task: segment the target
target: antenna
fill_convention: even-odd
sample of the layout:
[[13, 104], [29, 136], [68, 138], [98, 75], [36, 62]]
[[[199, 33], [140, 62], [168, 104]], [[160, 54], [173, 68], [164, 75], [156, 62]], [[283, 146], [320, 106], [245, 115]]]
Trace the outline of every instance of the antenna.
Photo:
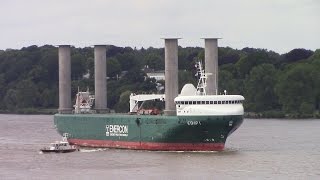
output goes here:
[[204, 69], [202, 67], [202, 63], [200, 59], [196, 64], [195, 66], [197, 69], [197, 74], [195, 74], [199, 76], [199, 79], [197, 87], [197, 95], [206, 95], [206, 91], [205, 89], [207, 85], [207, 76], [209, 75], [213, 75], [210, 73], [205, 73]]

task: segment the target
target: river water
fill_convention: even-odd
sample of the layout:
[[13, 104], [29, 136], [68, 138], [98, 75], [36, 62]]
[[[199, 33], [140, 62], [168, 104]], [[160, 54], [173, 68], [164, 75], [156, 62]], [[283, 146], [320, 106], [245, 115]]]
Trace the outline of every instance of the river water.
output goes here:
[[119, 179], [309, 179], [320, 179], [320, 120], [251, 119], [246, 119], [240, 128], [229, 137], [226, 144], [226, 149], [222, 152], [158, 152], [127, 150], [103, 149], [93, 150], [83, 149], [79, 152], [60, 154], [39, 154], [39, 149], [47, 144], [60, 138], [53, 125], [53, 115], [1, 115], [0, 117], [0, 179]]

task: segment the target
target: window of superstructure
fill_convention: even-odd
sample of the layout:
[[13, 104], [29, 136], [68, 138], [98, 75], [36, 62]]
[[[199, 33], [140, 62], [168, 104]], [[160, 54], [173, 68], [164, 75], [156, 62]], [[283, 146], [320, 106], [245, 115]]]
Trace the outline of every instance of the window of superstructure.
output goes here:
[[231, 104], [231, 101], [229, 101], [229, 104]]
[[205, 104], [205, 101], [201, 101], [201, 104]]
[[213, 104], [213, 101], [210, 101], [210, 104]]
[[189, 104], [192, 104], [192, 101], [189, 101]]
[[200, 101], [197, 101], [197, 104], [200, 104]]
[[225, 101], [222, 101], [222, 104], [225, 104]]
[[214, 104], [217, 104], [217, 101], [214, 101]]
[[218, 101], [218, 104], [221, 104], [221, 101]]
[[228, 104], [228, 101], [226, 101], [226, 104]]
[[209, 104], [209, 101], [206, 101], [206, 104]]
[[193, 101], [193, 104], [196, 104], [196, 101]]

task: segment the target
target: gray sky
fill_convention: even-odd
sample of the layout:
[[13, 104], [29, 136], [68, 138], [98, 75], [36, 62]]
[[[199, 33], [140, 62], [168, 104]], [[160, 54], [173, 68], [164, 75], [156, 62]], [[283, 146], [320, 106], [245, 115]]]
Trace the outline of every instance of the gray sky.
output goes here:
[[69, 44], [79, 47], [89, 46], [95, 44], [112, 44], [117, 46], [146, 47], [163, 47], [164, 42], [159, 38], [166, 37], [182, 37], [178, 44], [184, 47], [189, 46], [204, 46], [204, 42], [199, 38], [206, 37], [223, 37], [219, 42], [219, 46], [227, 46], [240, 49], [244, 47], [264, 48], [281, 53], [287, 52], [295, 48], [304, 48], [314, 50], [320, 48], [320, 0], [0, 0], [0, 49], [19, 48], [32, 45], [57, 44]]

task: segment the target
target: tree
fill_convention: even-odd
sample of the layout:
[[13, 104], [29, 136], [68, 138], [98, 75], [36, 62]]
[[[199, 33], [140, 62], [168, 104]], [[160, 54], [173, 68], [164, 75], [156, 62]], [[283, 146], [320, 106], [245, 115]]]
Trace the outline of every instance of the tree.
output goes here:
[[278, 108], [277, 103], [277, 97], [274, 91], [274, 86], [276, 82], [277, 76], [277, 71], [273, 65], [271, 64], [263, 64], [255, 67], [251, 70], [250, 74], [245, 80], [245, 92], [244, 96], [246, 97], [246, 102], [245, 104], [247, 109], [251, 111], [258, 112], [270, 110]]
[[135, 54], [129, 53], [125, 53], [123, 54], [119, 54], [116, 56], [114, 57], [117, 59], [121, 66], [121, 70], [124, 71], [128, 71], [133, 68], [139, 68], [141, 67], [139, 63], [139, 62], [134, 55]]
[[82, 79], [84, 74], [87, 72], [86, 61], [85, 57], [80, 55], [81, 54], [74, 54], [71, 58], [71, 78], [75, 80], [77, 80]]
[[107, 61], [107, 76], [112, 78], [113, 77], [117, 77], [115, 76], [120, 75], [121, 71], [121, 66], [117, 59], [113, 58], [108, 58]]
[[[276, 92], [279, 97], [280, 102], [283, 106], [283, 110], [290, 113], [303, 113], [300, 111], [307, 108], [304, 108], [310, 104], [315, 105], [317, 90], [315, 89], [316, 85], [315, 83], [320, 83], [313, 81], [313, 73], [314, 71], [312, 65], [308, 64], [298, 64], [295, 66], [289, 67], [282, 73], [276, 86]], [[319, 72], [317, 76], [320, 76]], [[301, 106], [304, 102], [304, 104], [301, 108]]]
[[17, 106], [19, 108], [31, 108], [36, 107], [38, 106], [39, 94], [37, 86], [29, 79], [25, 80], [23, 80], [19, 82], [16, 86], [16, 90]]
[[131, 84], [132, 83], [140, 83], [144, 81], [146, 75], [144, 75], [146, 74], [139, 69], [137, 68], [133, 68], [129, 70], [124, 76], [121, 80], [123, 82]]
[[115, 107], [116, 112], [129, 112], [129, 98], [132, 92], [128, 90], [126, 91], [122, 93], [121, 92], [120, 98], [118, 102]]
[[151, 93], [155, 93], [157, 92], [157, 88], [155, 87], [157, 87], [156, 80], [153, 78], [147, 78], [141, 83], [140, 84], [138, 87], [140, 91], [141, 90], [145, 92]]
[[220, 69], [218, 79], [219, 77], [218, 84], [219, 84], [218, 88], [218, 95], [220, 92], [224, 92], [224, 90], [227, 90], [227, 93], [230, 94], [243, 94], [240, 92], [242, 92], [240, 88], [241, 87], [240, 83], [242, 83], [242, 81], [237, 79], [233, 78], [232, 74], [228, 71], [224, 70], [221, 70]]
[[312, 57], [313, 51], [304, 49], [294, 49], [289, 52], [285, 54], [284, 55], [284, 61], [287, 62], [294, 62], [300, 60], [309, 58], [311, 55]]
[[278, 54], [277, 54], [273, 52], [268, 52], [265, 50], [257, 50], [255, 51], [250, 53], [240, 59], [236, 64], [236, 66], [238, 70], [240, 78], [245, 78], [245, 76], [249, 74], [253, 67], [265, 63], [274, 64], [278, 63], [279, 59], [277, 58], [279, 58]]
[[178, 91], [180, 92], [184, 85], [188, 83], [190, 83], [196, 86], [197, 82], [197, 81], [193, 73], [189, 71], [181, 70], [178, 73]]
[[160, 57], [160, 55], [154, 53], [150, 53], [152, 54], [148, 54], [145, 58], [145, 61], [148, 66], [153, 69], [157, 71], [158, 70], [164, 70], [164, 62], [163, 58]]
[[6, 102], [5, 104], [6, 108], [12, 111], [15, 110], [16, 106], [17, 108], [18, 100], [17, 95], [17, 91], [13, 89], [9, 89], [6, 94], [4, 98], [4, 102]]

